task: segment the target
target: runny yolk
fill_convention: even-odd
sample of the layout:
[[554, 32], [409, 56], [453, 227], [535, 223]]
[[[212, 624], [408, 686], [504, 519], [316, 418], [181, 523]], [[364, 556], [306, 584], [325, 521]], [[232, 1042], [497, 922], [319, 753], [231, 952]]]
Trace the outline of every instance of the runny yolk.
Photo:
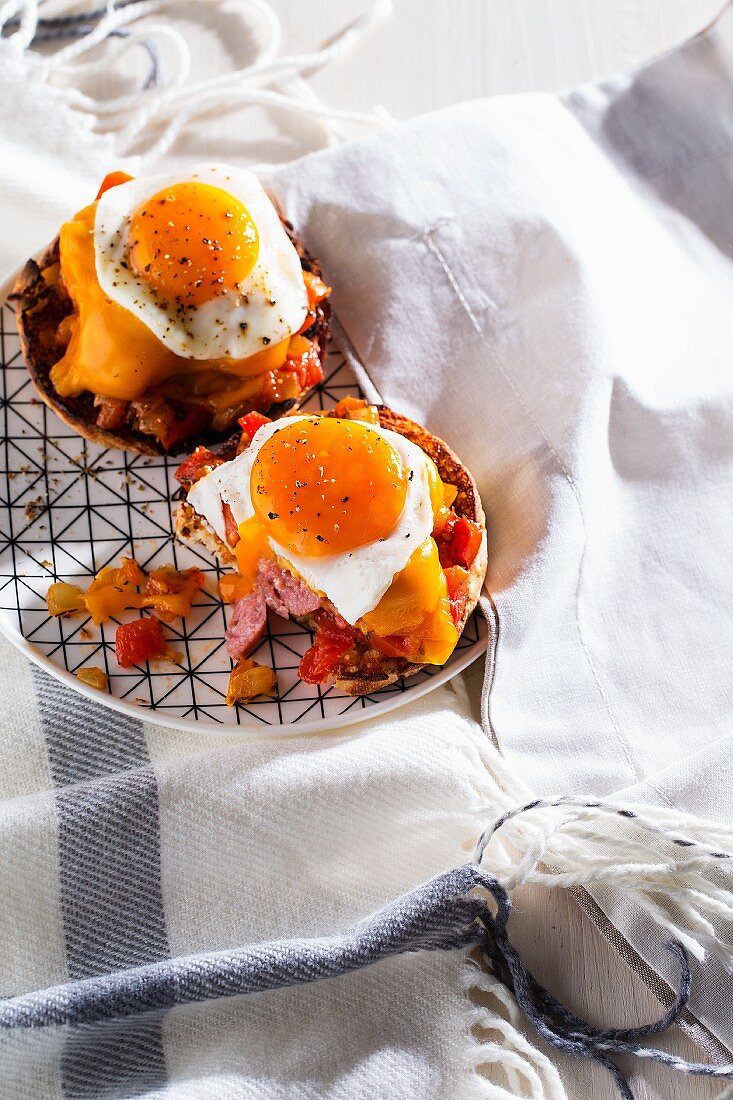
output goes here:
[[148, 199], [131, 217], [129, 262], [135, 273], [167, 302], [174, 301], [186, 307], [196, 307], [225, 293], [236, 291], [253, 269], [258, 256], [259, 240], [255, 224], [244, 205], [216, 186], [196, 181], [186, 181], [174, 185]]
[[261, 447], [252, 467], [250, 486], [255, 512], [273, 539], [291, 552], [311, 556], [322, 556], [346, 552], [389, 535], [394, 528], [405, 505], [409, 472], [390, 443], [365, 423], [334, 418], [320, 417], [296, 422], [274, 433]]

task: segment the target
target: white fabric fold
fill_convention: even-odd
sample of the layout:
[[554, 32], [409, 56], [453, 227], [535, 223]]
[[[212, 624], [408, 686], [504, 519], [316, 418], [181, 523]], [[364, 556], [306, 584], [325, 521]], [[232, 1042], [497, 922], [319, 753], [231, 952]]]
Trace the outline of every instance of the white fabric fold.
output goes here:
[[[320, 258], [334, 285], [334, 306], [358, 368], [387, 403], [426, 423], [455, 446], [477, 477], [490, 528], [488, 587], [499, 618], [488, 722], [513, 772], [536, 794], [625, 792], [731, 823], [730, 799], [720, 798], [733, 703], [730, 539], [733, 528], [733, 273], [730, 211], [733, 207], [733, 11], [729, 8], [713, 28], [634, 74], [558, 96], [506, 96], [449, 108], [355, 143], [317, 153], [282, 170], [272, 185], [285, 211]], [[660, 961], [632, 915], [614, 915], [643, 958]], [[701, 1010], [719, 1039], [733, 1045], [730, 1014], [709, 1002]]]
[[[729, 363], [733, 326], [733, 269], [726, 246], [731, 185], [728, 145], [732, 133], [733, 16], [730, 11], [708, 39], [697, 39], [632, 78], [565, 97], [512, 96], [450, 108], [356, 143], [325, 151], [283, 169], [274, 184], [277, 196], [329, 270], [338, 317], [358, 358], [385, 401], [412, 414], [449, 440], [476, 474], [490, 523], [489, 589], [498, 605], [501, 632], [491, 704], [493, 722], [507, 757], [536, 789], [612, 791], [656, 772], [723, 736], [730, 729], [730, 614], [733, 405]], [[599, 142], [615, 124], [619, 134], [652, 133], [661, 116], [661, 134], [609, 155]], [[689, 194], [685, 175], [693, 161], [698, 187]]]
[[[228, 738], [198, 740], [148, 725], [145, 735], [158, 786], [163, 901], [171, 954], [259, 942], [274, 937], [320, 935], [346, 927], [416, 883], [465, 861], [491, 791], [482, 730], [471, 719], [466, 700], [447, 687], [379, 722], [370, 722], [340, 734], [247, 743]], [[452, 956], [416, 957], [380, 963], [366, 972], [299, 990], [289, 990], [171, 1011], [163, 1027], [171, 1096], [219, 1096], [225, 1076], [236, 1083], [234, 1096], [330, 1098], [365, 1096], [481, 1097], [482, 1086], [471, 1064], [471, 1005], [463, 989], [465, 966]]]

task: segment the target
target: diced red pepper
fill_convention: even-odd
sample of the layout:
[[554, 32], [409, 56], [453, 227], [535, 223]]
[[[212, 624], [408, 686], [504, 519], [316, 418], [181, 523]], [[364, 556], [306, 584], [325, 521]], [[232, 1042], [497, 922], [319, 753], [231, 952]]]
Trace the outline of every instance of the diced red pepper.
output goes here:
[[190, 610], [192, 598], [204, 586], [205, 580], [204, 573], [195, 566], [179, 572], [171, 565], [165, 565], [155, 570], [148, 576], [144, 591], [146, 599], [143, 606], [152, 606], [156, 616], [164, 622], [171, 622], [178, 617], [184, 617]]
[[314, 643], [302, 658], [299, 667], [299, 678], [308, 684], [320, 684], [327, 678], [340, 659], [353, 645], [357, 632], [342, 619], [334, 616], [324, 610], [318, 610], [314, 616], [316, 635]]
[[138, 430], [147, 435], [152, 435], [157, 439], [164, 449], [170, 451], [176, 449], [180, 444], [201, 432], [211, 424], [212, 414], [209, 408], [201, 403], [191, 405], [171, 402], [155, 391], [151, 391], [131, 403], [131, 411]]
[[123, 669], [166, 654], [168, 649], [160, 620], [152, 617], [138, 620], [118, 626], [115, 635], [115, 650], [118, 663]]
[[417, 655], [420, 643], [418, 639], [409, 636], [393, 635], [382, 637], [375, 635], [370, 635], [370, 644], [379, 652], [388, 656], [413, 660]]
[[158, 438], [166, 450], [170, 450], [189, 438], [199, 433], [209, 426], [211, 419], [211, 412], [205, 405], [190, 405], [181, 417], [174, 416], [166, 424], [162, 425], [158, 433]]
[[331, 294], [331, 288], [315, 273], [303, 270], [303, 277], [307, 292], [309, 309], [299, 331], [299, 335], [307, 332], [315, 323], [317, 319], [317, 305]]
[[308, 390], [323, 380], [324, 374], [316, 346], [313, 342], [300, 336], [291, 338], [288, 352], [288, 356], [282, 369], [285, 372], [292, 372], [296, 376], [301, 390]]
[[251, 441], [257, 430], [265, 424], [271, 422], [270, 418], [259, 412], [252, 411], [238, 419], [238, 422], [244, 433], [246, 433]]
[[181, 483], [194, 483], [204, 471], [204, 467], [213, 468], [222, 464], [223, 460], [203, 446], [198, 446], [194, 452], [183, 461], [174, 473], [174, 477]]
[[[176, 592], [176, 589], [165, 576], [158, 573], [157, 575], [151, 574], [145, 583], [144, 592], [145, 596], [157, 596], [170, 595]], [[173, 621], [176, 616], [171, 610], [160, 606], [158, 609], [154, 609], [154, 613], [161, 621], [169, 623]]]
[[238, 526], [234, 518], [230, 505], [226, 502], [222, 501], [222, 513], [224, 518], [226, 542], [231, 548], [235, 547], [240, 540]]
[[482, 536], [481, 530], [476, 523], [451, 511], [442, 529], [436, 538], [439, 551], [441, 565], [445, 569], [452, 566], [460, 566], [466, 569], [470, 568], [480, 548]]
[[101, 184], [95, 201], [99, 200], [104, 193], [111, 188], [129, 181], [134, 178], [126, 172], [118, 170], [107, 174]]
[[466, 570], [458, 565], [444, 569], [451, 615], [456, 626], [461, 623], [464, 617], [469, 595], [468, 574]]
[[322, 608], [315, 612], [313, 617], [317, 636], [331, 643], [352, 645], [357, 636], [358, 632], [340, 616], [331, 613]]
[[333, 643], [317, 639], [300, 660], [299, 671], [299, 678], [307, 684], [321, 684], [329, 675], [343, 654], [350, 648], [350, 644], [346, 645]]

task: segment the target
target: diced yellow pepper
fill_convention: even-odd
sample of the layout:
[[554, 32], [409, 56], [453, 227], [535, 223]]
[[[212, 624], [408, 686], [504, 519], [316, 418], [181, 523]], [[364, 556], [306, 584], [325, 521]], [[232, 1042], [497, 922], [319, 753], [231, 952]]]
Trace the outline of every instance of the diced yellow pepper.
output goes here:
[[131, 585], [119, 585], [105, 584], [97, 588], [91, 585], [86, 597], [86, 605], [95, 625], [99, 625], [106, 620], [117, 615], [126, 608], [140, 608], [147, 605], [147, 598], [136, 592]]
[[233, 603], [240, 598], [247, 595], [251, 590], [251, 585], [243, 578], [239, 575], [234, 573], [228, 573], [221, 577], [218, 584], [219, 595], [223, 602], [229, 604]]
[[99, 690], [107, 690], [108, 684], [107, 676], [102, 669], [94, 666], [79, 668], [75, 674], [80, 681]]
[[377, 407], [369, 404], [363, 399], [346, 396], [339, 401], [333, 412], [339, 418], [359, 421], [379, 426], [379, 415]]
[[49, 587], [46, 597], [47, 608], [50, 614], [55, 617], [72, 614], [86, 610], [86, 602], [84, 593], [79, 586], [64, 582], [56, 582]]
[[276, 692], [277, 678], [273, 670], [265, 666], [261, 666], [251, 659], [245, 658], [240, 660], [231, 673], [226, 698], [226, 705], [231, 706], [238, 702], [247, 702], [259, 695], [275, 696]]

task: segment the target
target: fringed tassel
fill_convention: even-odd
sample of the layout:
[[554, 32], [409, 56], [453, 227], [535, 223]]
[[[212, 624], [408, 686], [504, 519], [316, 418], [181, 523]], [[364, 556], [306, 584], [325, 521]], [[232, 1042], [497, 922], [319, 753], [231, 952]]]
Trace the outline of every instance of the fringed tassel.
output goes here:
[[[716, 1066], [687, 1062], [664, 1051], [640, 1045], [641, 1041], [663, 1033], [677, 1021], [690, 999], [690, 977], [687, 948], [701, 958], [708, 948], [730, 963], [732, 946], [716, 936], [713, 919], [729, 918], [733, 896], [730, 891], [712, 880], [718, 875], [731, 875], [733, 833], [717, 825], [667, 810], [608, 803], [598, 800], [563, 797], [555, 799], [536, 799], [507, 811], [483, 832], [476, 849], [474, 866], [479, 869], [490, 842], [500, 830], [509, 830], [505, 840], [526, 850], [519, 860], [509, 867], [503, 852], [497, 876], [488, 875], [482, 883], [495, 900], [496, 914], [481, 917], [486, 934], [482, 945], [487, 960], [497, 978], [511, 990], [534, 1031], [556, 1049], [600, 1062], [611, 1074], [622, 1097], [632, 1100], [629, 1084], [609, 1055], [622, 1054], [654, 1061], [684, 1074], [733, 1080], [733, 1065]], [[510, 941], [507, 928], [511, 905], [509, 892], [524, 883], [552, 886], [585, 885], [612, 881], [676, 938], [667, 946], [676, 959], [679, 973], [675, 1002], [658, 1021], [631, 1029], [597, 1029], [561, 1004], [527, 971]], [[615, 818], [622, 830], [600, 831], [595, 824], [600, 817]], [[525, 818], [534, 811], [541, 822], [528, 834]], [[559, 869], [555, 872], [538, 869], [541, 861]], [[674, 899], [674, 918], [664, 902]], [[651, 837], [656, 844], [653, 859]]]
[[[33, 46], [67, 42], [61, 49], [45, 56], [33, 54], [33, 78], [53, 81], [56, 75], [64, 76], [64, 86], [55, 89], [68, 106], [89, 116], [94, 126], [116, 135], [117, 156], [126, 157], [135, 145], [143, 148], [140, 159], [146, 166], [164, 155], [193, 118], [217, 108], [225, 111], [238, 106], [256, 106], [282, 113], [312, 117], [321, 123], [325, 142], [344, 139], [349, 129], [381, 128], [392, 122], [384, 110], [371, 113], [338, 110], [321, 103], [304, 80], [345, 53], [368, 32], [392, 12], [392, 0], [377, 0], [359, 17], [320, 48], [310, 53], [280, 57], [281, 25], [274, 11], [265, 0], [240, 0], [233, 10], [240, 16], [243, 34], [256, 41], [255, 55], [247, 66], [195, 83], [187, 83], [191, 65], [190, 50], [182, 34], [166, 24], [147, 23], [131, 31], [128, 25], [175, 5], [176, 0], [115, 0], [86, 13], [73, 12], [40, 19], [37, 0], [11, 0], [0, 8], [0, 28], [13, 31], [6, 39], [21, 57]], [[135, 45], [147, 50], [152, 65], [141, 90], [106, 100], [97, 99], [68, 84], [74, 77], [117, 64]], [[104, 58], [88, 62], [79, 60], [100, 43], [108, 43]], [[167, 71], [163, 80], [159, 46], [166, 44]], [[273, 166], [257, 166], [262, 173]]]

